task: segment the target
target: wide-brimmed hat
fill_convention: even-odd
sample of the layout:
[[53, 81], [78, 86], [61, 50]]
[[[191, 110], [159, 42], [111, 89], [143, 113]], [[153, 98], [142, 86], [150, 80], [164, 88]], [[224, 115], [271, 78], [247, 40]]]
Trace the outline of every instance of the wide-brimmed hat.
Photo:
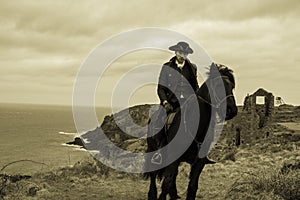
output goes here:
[[192, 54], [193, 52], [194, 51], [190, 48], [188, 43], [184, 42], [178, 42], [176, 45], [169, 47], [169, 50], [173, 51], [177, 51], [185, 53]]

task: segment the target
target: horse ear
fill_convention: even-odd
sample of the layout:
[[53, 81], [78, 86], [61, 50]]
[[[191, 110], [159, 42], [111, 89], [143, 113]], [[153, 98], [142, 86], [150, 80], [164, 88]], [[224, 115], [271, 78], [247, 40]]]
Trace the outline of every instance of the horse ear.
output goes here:
[[212, 76], [218, 72], [219, 71], [218, 68], [217, 63], [216, 65], [213, 61], [210, 67], [210, 75]]

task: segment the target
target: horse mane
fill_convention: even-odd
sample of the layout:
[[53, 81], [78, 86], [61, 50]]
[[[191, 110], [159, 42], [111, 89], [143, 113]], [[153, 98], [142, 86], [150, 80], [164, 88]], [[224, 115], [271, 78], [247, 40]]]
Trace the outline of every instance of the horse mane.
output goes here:
[[233, 74], [233, 70], [222, 64], [220, 64], [212, 63], [210, 67], [208, 74], [207, 72], [208, 76], [208, 79], [213, 79], [219, 77], [221, 74], [221, 76], [225, 76], [229, 78], [229, 79], [233, 84], [235, 87], [235, 79]]

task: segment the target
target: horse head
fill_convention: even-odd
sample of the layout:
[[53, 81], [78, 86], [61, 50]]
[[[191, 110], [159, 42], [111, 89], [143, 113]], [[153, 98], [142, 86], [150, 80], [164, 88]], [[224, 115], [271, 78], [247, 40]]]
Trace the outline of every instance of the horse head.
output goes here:
[[233, 71], [224, 65], [212, 63], [209, 70], [208, 74], [208, 78], [205, 82], [199, 89], [197, 93], [199, 99], [207, 103], [213, 107], [218, 113], [221, 118], [227, 120], [231, 119], [237, 115], [237, 108], [235, 98], [233, 94], [233, 91], [235, 87], [235, 80], [233, 75]]

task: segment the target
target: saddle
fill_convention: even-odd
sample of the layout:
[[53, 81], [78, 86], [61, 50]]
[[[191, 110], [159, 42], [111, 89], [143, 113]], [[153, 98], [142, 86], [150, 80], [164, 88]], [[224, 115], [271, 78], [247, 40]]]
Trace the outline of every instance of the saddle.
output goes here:
[[168, 130], [171, 125], [172, 124], [174, 119], [177, 112], [170, 112], [172, 113], [168, 114], [165, 125], [166, 130]]
[[[166, 145], [166, 135], [165, 135], [173, 122], [176, 114], [178, 112], [172, 112], [168, 114], [166, 120], [165, 119], [164, 130], [164, 135], [163, 133], [162, 138], [160, 138], [158, 146], [162, 147], [162, 146]], [[165, 153], [167, 152], [161, 152], [158, 148], [157, 152], [152, 155], [151, 160], [150, 160], [152, 164], [161, 165], [165, 159]]]
[[[159, 149], [157, 152], [153, 154], [150, 161], [152, 164], [161, 165], [165, 159], [166, 154], [165, 153], [167, 152], [161, 152]], [[176, 111], [168, 114], [167, 117], [165, 121], [165, 132], [166, 134], [168, 130], [172, 124], [174, 120], [175, 116], [176, 115], [178, 111]], [[207, 164], [213, 164], [217, 163], [215, 161], [211, 160], [206, 156], [205, 158], [204, 156], [204, 163]], [[163, 142], [159, 145], [165, 145], [166, 139], [165, 137], [164, 139], [160, 141]], [[164, 136], [166, 137], [166, 135]]]

